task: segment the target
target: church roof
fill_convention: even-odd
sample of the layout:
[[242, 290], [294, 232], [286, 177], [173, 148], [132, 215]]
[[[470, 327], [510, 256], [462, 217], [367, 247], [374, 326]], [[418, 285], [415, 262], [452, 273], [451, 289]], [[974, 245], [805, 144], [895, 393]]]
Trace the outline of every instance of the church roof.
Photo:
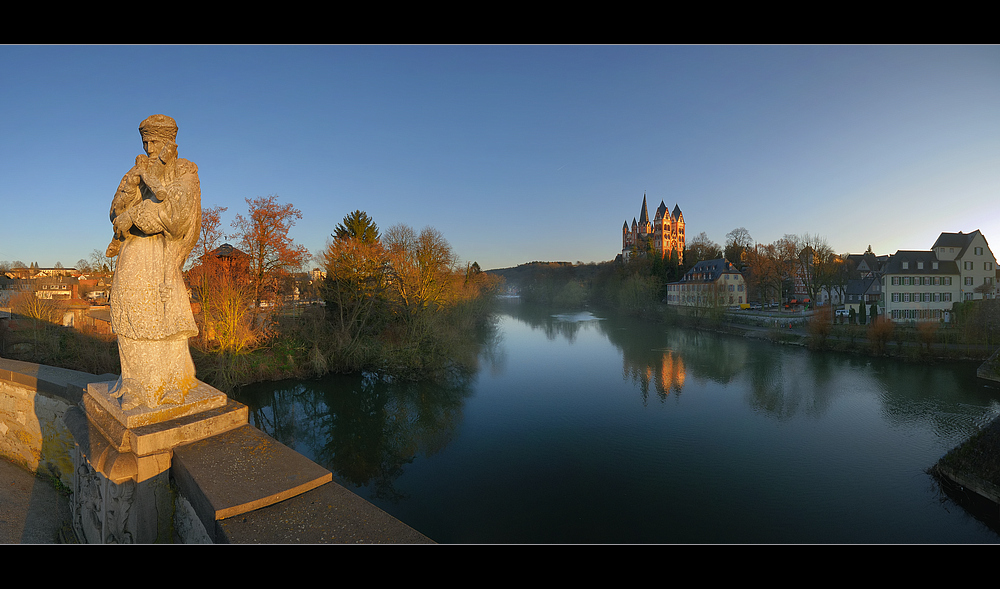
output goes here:
[[675, 204], [672, 214], [675, 218], [679, 219], [682, 215], [679, 205]]

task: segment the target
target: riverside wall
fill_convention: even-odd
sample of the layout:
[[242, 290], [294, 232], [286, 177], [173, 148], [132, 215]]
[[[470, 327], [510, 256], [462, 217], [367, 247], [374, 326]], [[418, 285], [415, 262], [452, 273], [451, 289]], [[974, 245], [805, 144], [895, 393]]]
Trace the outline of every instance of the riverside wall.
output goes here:
[[[262, 502], [261, 506], [242, 510], [239, 516], [226, 519], [215, 515], [215, 507], [207, 497], [219, 487], [241, 488], [260, 479], [288, 477], [283, 469], [291, 462], [312, 462], [247, 425], [226, 434], [256, 435], [254, 447], [248, 450], [226, 437], [207, 449], [194, 449], [195, 444], [177, 448], [202, 460], [208, 456], [215, 464], [252, 462], [252, 451], [260, 449], [261, 436], [280, 452], [282, 465], [263, 465], [264, 472], [250, 473], [250, 482], [231, 480], [213, 472], [199, 479], [188, 472], [192, 458], [176, 458], [169, 477], [182, 476], [185, 480], [171, 487], [180, 491], [173, 491], [173, 541], [184, 543], [434, 543], [429, 539], [333, 481], [293, 494], [279, 490], [282, 500]], [[49, 478], [72, 490], [76, 441], [64, 418], [68, 412], [78, 411], [87, 384], [117, 379], [117, 375], [94, 375], [66, 369], [0, 358], [0, 457], [29, 471]]]

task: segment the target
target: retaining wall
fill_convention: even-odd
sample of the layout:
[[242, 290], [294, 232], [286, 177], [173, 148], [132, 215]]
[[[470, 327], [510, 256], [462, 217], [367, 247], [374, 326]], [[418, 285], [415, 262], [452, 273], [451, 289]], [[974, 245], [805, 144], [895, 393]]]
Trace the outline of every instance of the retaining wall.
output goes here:
[[[213, 507], [206, 502], [204, 485], [234, 488], [244, 483], [214, 475], [215, 469], [201, 480], [188, 480], [174, 497], [173, 517], [174, 541], [186, 542], [265, 543], [433, 543], [429, 539], [333, 481], [281, 501], [228, 518], [213, 515]], [[35, 473], [51, 476], [73, 489], [75, 440], [64, 420], [67, 410], [78, 407], [88, 383], [113, 381], [118, 375], [97, 375], [0, 358], [0, 456]], [[212, 456], [228, 455], [228, 459], [243, 463], [246, 457], [231, 456], [241, 451], [235, 443], [218, 435], [217, 448], [206, 450]], [[285, 452], [307, 461], [305, 457], [270, 440]], [[265, 466], [260, 475], [271, 474], [280, 467]], [[176, 456], [179, 468], [192, 457]], [[197, 450], [193, 444], [183, 450], [190, 454]], [[253, 480], [267, 478], [251, 473]]]

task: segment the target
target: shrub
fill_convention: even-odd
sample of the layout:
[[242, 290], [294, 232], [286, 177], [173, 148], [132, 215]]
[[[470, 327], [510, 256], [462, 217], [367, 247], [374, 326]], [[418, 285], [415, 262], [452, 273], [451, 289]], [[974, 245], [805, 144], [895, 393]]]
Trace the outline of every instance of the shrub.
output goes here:
[[832, 307], [826, 306], [817, 309], [809, 320], [807, 327], [807, 331], [810, 337], [809, 346], [815, 349], [821, 349], [826, 345], [826, 341], [833, 329], [832, 320]]
[[872, 354], [878, 356], [885, 355], [887, 343], [893, 335], [895, 327], [892, 321], [884, 316], [878, 316], [869, 325], [867, 330], [869, 343], [871, 347]]

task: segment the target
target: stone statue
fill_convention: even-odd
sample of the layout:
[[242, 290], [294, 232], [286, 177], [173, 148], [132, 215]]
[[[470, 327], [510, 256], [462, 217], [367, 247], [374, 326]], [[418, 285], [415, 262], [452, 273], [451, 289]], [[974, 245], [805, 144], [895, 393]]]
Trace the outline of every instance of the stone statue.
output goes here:
[[175, 120], [164, 115], [151, 115], [139, 125], [145, 154], [137, 156], [135, 164], [122, 179], [113, 199], [110, 215], [114, 228], [114, 238], [106, 251], [109, 257], [118, 256], [110, 297], [112, 331], [117, 335], [121, 364], [121, 377], [109, 391], [114, 398], [119, 398], [122, 410], [182, 403], [186, 395], [197, 383], [187, 340], [198, 333], [180, 269], [198, 239], [201, 226], [200, 184], [195, 163], [177, 157]]

